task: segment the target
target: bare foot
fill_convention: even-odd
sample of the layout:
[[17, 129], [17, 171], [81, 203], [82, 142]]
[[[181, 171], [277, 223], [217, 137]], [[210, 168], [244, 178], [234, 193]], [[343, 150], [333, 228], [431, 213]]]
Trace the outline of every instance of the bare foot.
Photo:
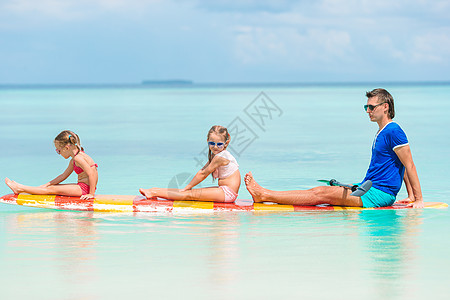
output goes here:
[[139, 189], [139, 191], [145, 198], [150, 199], [156, 199], [156, 196], [153, 196], [152, 191], [152, 189], [141, 189], [143, 188]]
[[249, 192], [252, 196], [254, 202], [261, 202], [268, 201], [266, 198], [267, 190], [263, 188], [255, 181], [251, 172], [250, 172], [245, 175], [244, 181], [245, 180], [246, 187]]
[[5, 182], [7, 186], [11, 188], [10, 189], [15, 193], [13, 194], [19, 194], [20, 192], [20, 185], [14, 181], [10, 180], [9, 178], [5, 178]]

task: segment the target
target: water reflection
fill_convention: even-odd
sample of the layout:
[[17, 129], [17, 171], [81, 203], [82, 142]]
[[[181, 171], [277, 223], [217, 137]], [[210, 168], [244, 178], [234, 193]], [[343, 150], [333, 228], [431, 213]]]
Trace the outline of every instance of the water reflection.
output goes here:
[[421, 230], [420, 226], [422, 223], [422, 210], [404, 210], [400, 211], [392, 210], [385, 210], [377, 211], [364, 211], [359, 215], [360, 219], [360, 236], [362, 243], [364, 256], [366, 254], [366, 263], [363, 268], [367, 271], [371, 279], [373, 285], [371, 289], [378, 299], [399, 298], [404, 292], [408, 292], [403, 285], [407, 277], [414, 276], [414, 270], [417, 263], [417, 237]]
[[[393, 210], [367, 211], [273, 213], [234, 213], [189, 215], [115, 214], [84, 212], [47, 211], [32, 213], [3, 213], [5, 229], [0, 246], [5, 254], [0, 258], [10, 262], [6, 267], [17, 277], [38, 277], [33, 286], [43, 285], [49, 280], [57, 283], [55, 295], [67, 295], [67, 289], [75, 284], [85, 289], [84, 295], [74, 294], [89, 299], [95, 299], [100, 295], [113, 297], [120, 287], [111, 287], [111, 280], [116, 280], [113, 276], [122, 275], [128, 289], [132, 289], [138, 295], [145, 295], [151, 288], [153, 296], [156, 292], [174, 294], [182, 290], [203, 294], [204, 298], [221, 296], [237, 299], [243, 294], [270, 298], [276, 290], [281, 291], [287, 295], [329, 297], [348, 283], [353, 283], [339, 295], [352, 296], [359, 293], [368, 299], [397, 298], [413, 293], [404, 288], [405, 281], [417, 275], [418, 239], [423, 218], [420, 210]], [[178, 291], [171, 290], [172, 282], [177, 282]], [[23, 269], [14, 269], [14, 264], [20, 264]], [[28, 259], [29, 265], [22, 262], [24, 258]]]
[[[238, 276], [238, 263], [241, 259], [240, 256], [239, 245], [240, 231], [238, 227], [240, 223], [239, 214], [232, 213], [234, 214], [222, 215], [218, 224], [210, 227], [209, 232], [210, 239], [209, 241], [210, 249], [208, 257], [209, 263], [212, 267], [209, 270], [211, 280], [216, 288], [221, 289], [224, 287], [231, 287], [236, 285]], [[229, 296], [233, 293], [232, 289], [225, 291]]]
[[[60, 211], [40, 211], [34, 212], [6, 213], [2, 215], [6, 231], [2, 235], [3, 242], [0, 247], [4, 249], [2, 259], [8, 266], [9, 275], [14, 274], [13, 278], [19, 278], [28, 283], [29, 287], [33, 286], [35, 290], [45, 289], [49, 280], [55, 284], [53, 295], [60, 293], [66, 295], [71, 293], [66, 288], [74, 284], [83, 285], [93, 280], [96, 272], [94, 261], [98, 258], [96, 253], [97, 233], [92, 218], [92, 213], [87, 212], [79, 213]], [[18, 286], [11, 284], [7, 288], [21, 290]], [[90, 295], [83, 295], [86, 299], [90, 299]]]

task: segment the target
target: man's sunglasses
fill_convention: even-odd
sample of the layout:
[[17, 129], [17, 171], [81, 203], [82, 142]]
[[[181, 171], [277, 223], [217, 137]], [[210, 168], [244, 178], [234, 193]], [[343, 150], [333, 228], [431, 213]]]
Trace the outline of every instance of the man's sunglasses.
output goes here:
[[372, 111], [377, 107], [383, 104], [388, 103], [386, 102], [382, 102], [384, 103], [380, 103], [376, 105], [364, 105], [364, 109], [366, 112], [368, 108], [371, 112]]

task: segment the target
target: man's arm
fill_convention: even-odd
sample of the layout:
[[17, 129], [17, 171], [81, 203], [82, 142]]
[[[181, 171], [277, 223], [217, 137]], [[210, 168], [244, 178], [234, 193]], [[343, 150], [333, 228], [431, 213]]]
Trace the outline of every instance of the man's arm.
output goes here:
[[394, 150], [396, 154], [399, 158], [403, 165], [404, 165], [406, 170], [404, 178], [406, 187], [408, 192], [408, 197], [415, 202], [409, 204], [414, 208], [424, 208], [423, 200], [420, 183], [415, 165], [413, 161], [411, 151], [409, 145], [404, 145], [406, 146], [399, 147]]
[[414, 201], [415, 200], [414, 197], [413, 191], [408, 177], [406, 172], [405, 172], [403, 180], [404, 180], [405, 186], [407, 191], [408, 197], [402, 200], [396, 202], [404, 203], [406, 203], [408, 204]]

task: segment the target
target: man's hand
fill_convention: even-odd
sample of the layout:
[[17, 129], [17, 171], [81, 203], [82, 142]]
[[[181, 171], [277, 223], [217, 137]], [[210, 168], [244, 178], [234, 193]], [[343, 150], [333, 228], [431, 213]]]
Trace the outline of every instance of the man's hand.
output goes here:
[[417, 200], [413, 202], [408, 204], [407, 207], [418, 208], [424, 208], [424, 204], [423, 200]]

